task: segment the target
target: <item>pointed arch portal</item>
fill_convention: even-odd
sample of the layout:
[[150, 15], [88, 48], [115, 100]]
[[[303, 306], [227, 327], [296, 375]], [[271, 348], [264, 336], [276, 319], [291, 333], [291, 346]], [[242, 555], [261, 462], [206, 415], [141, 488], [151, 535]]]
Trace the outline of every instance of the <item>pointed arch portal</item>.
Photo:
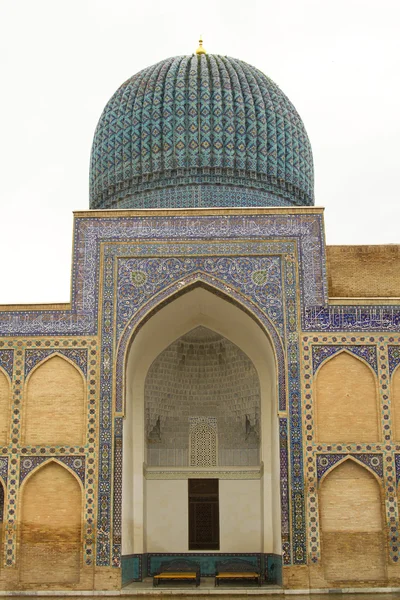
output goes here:
[[[146, 320], [135, 336], [126, 357], [125, 410], [123, 430], [122, 555], [151, 552], [188, 552], [187, 514], [188, 504], [187, 488], [189, 476], [201, 477], [201, 470], [195, 471], [192, 467], [180, 470], [179, 474], [170, 469], [160, 469], [158, 475], [143, 472], [146, 448], [145, 429], [145, 383], [150, 367], [158, 356], [174, 342], [198, 327], [206, 328], [233, 344], [248, 357], [258, 376], [260, 400], [260, 466], [247, 473], [246, 479], [223, 478], [223, 471], [229, 468], [225, 466], [218, 470], [216, 477], [222, 477], [220, 484], [221, 552], [252, 552], [281, 554], [281, 530], [277, 369], [274, 350], [269, 338], [259, 324], [239, 307], [207, 289], [198, 286], [174, 298]], [[243, 530], [238, 529], [235, 507], [242, 505], [242, 517], [245, 521]]]

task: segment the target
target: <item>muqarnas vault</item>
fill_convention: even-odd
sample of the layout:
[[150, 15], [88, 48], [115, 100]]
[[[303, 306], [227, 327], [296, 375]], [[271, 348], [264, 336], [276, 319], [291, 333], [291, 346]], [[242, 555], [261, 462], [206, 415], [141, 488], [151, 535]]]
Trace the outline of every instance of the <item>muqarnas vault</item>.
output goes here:
[[203, 53], [167, 59], [136, 74], [119, 88], [105, 108], [95, 132], [90, 166], [90, 210], [75, 213], [71, 302], [64, 305], [2, 306], [0, 310], [0, 588], [7, 589], [114, 590], [152, 576], [167, 559], [185, 558], [200, 563], [202, 577], [214, 576], [217, 561], [234, 556], [248, 561], [263, 575], [264, 583], [299, 589], [396, 586], [400, 585], [397, 482], [400, 466], [400, 297], [399, 246], [326, 247], [322, 209], [314, 207], [312, 150], [304, 127], [293, 105], [273, 81], [241, 60]]

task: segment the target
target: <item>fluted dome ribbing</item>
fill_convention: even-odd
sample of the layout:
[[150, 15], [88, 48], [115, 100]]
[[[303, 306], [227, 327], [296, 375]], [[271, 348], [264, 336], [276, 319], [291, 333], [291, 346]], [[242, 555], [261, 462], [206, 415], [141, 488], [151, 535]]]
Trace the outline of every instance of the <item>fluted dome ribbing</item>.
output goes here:
[[311, 147], [303, 124], [295, 108], [275, 83], [257, 69], [237, 59], [215, 55], [194, 55], [169, 58], [136, 74], [122, 85], [106, 105], [95, 132], [91, 160], [90, 187], [90, 208], [118, 208], [223, 206], [313, 205], [313, 168]]

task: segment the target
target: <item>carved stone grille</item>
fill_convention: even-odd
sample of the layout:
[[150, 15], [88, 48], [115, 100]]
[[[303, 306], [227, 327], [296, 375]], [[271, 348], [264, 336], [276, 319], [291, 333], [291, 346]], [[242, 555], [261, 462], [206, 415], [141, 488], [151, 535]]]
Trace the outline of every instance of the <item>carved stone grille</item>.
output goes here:
[[189, 454], [190, 466], [197, 467], [210, 467], [217, 466], [217, 419], [214, 417], [189, 417]]

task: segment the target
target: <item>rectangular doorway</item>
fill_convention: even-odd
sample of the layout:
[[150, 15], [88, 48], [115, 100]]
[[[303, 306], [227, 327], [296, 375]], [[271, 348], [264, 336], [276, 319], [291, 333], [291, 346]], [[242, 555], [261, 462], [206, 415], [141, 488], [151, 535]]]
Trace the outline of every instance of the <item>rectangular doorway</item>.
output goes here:
[[219, 492], [218, 479], [188, 479], [189, 508], [189, 550], [219, 550], [220, 545], [219, 538]]

